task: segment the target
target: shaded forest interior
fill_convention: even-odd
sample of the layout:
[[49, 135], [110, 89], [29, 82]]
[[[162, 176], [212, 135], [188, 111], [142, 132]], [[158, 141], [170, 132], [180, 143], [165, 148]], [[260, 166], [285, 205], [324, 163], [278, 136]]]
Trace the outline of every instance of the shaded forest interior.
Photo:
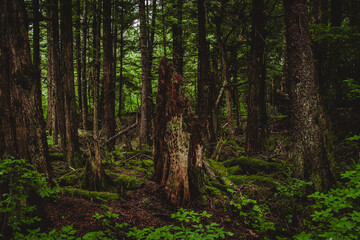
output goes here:
[[360, 239], [360, 2], [356, 0], [283, 0], [103, 0], [4, 0], [0, 12], [0, 239]]

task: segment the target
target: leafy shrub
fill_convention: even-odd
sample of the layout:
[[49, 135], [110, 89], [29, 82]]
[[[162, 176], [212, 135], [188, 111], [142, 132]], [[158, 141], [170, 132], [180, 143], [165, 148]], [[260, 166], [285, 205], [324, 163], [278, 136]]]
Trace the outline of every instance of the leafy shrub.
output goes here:
[[46, 178], [43, 174], [37, 172], [29, 162], [23, 159], [14, 159], [13, 157], [9, 157], [0, 161], [0, 183], [4, 184], [8, 186], [8, 191], [0, 196], [0, 215], [5, 223], [7, 222], [8, 227], [12, 230], [15, 235], [27, 226], [36, 222], [40, 221], [40, 218], [34, 214], [36, 207], [35, 205], [29, 205], [28, 201], [29, 199], [29, 192], [35, 192], [42, 198], [56, 196], [60, 189], [53, 189], [48, 186]]
[[248, 225], [253, 227], [256, 231], [263, 232], [270, 230], [275, 230], [275, 225], [273, 222], [266, 220], [266, 216], [269, 212], [268, 206], [264, 204], [259, 205], [256, 200], [250, 199], [243, 196], [237, 195], [235, 190], [231, 189], [227, 190], [232, 194], [232, 198], [230, 201], [230, 205], [234, 207], [235, 211], [237, 211], [239, 215], [244, 218], [244, 223]]
[[297, 239], [360, 239], [360, 164], [357, 164], [354, 170], [347, 171], [340, 176], [345, 182], [337, 188], [332, 189], [327, 193], [316, 192], [308, 196], [316, 201], [312, 206], [314, 210], [312, 216], [311, 214], [312, 222], [311, 231], [307, 233], [303, 232], [295, 237]]
[[194, 212], [193, 210], [188, 210], [180, 208], [176, 214], [172, 214], [171, 217], [179, 221], [182, 224], [179, 226], [169, 225], [158, 228], [154, 228], [153, 226], [142, 229], [141, 230], [135, 227], [128, 232], [127, 236], [136, 239], [146, 239], [150, 240], [155, 239], [163, 239], [167, 240], [178, 239], [210, 239], [208, 240], [217, 239], [225, 239], [225, 235], [233, 236], [233, 233], [224, 231], [223, 227], [219, 227], [219, 224], [215, 223], [211, 223], [208, 225], [204, 225], [200, 223], [201, 219], [205, 218], [209, 218], [213, 216], [205, 211], [201, 213]]

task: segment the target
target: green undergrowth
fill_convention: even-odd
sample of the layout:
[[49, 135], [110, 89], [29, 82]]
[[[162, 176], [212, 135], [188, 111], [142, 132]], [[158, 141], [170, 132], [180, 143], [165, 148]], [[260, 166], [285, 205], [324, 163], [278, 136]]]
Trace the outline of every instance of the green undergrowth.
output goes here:
[[[231, 168], [232, 171], [235, 171], [234, 175], [249, 174], [254, 174], [263, 172], [264, 173], [268, 173], [278, 171], [282, 171], [283, 167], [283, 165], [279, 163], [262, 160], [261, 158], [255, 158], [247, 157], [243, 156], [243, 157], [231, 159], [227, 160], [222, 163], [227, 169]], [[236, 169], [230, 167], [237, 167]]]
[[130, 239], [139, 240], [143, 239], [152, 240], [162, 239], [166, 240], [185, 239], [206, 239], [210, 240], [221, 239], [225, 239], [229, 236], [235, 235], [231, 231], [226, 231], [217, 222], [204, 223], [204, 219], [209, 219], [213, 216], [205, 211], [199, 213], [191, 210], [180, 208], [177, 212], [171, 215], [171, 218], [175, 220], [177, 224], [171, 225], [167, 225], [156, 228], [154, 226], [150, 226], [140, 229], [136, 227], [129, 227], [129, 224], [116, 222], [119, 217], [119, 215], [110, 211], [107, 211], [102, 214], [96, 213], [93, 217], [102, 224], [104, 230], [86, 233], [83, 237], [75, 237], [77, 231], [73, 227], [72, 225], [64, 226], [59, 229], [55, 229], [49, 232], [41, 232], [40, 228], [28, 231], [28, 234], [18, 234], [17, 237], [26, 240], [33, 240], [38, 239], [45, 240], [54, 239], [69, 240], [73, 239], [80, 240], [100, 240], [123, 239]]
[[237, 185], [248, 184], [253, 184], [265, 187], [275, 187], [276, 185], [277, 180], [271, 177], [255, 175], [232, 175], [234, 176], [229, 176], [229, 178], [233, 183]]
[[115, 201], [120, 199], [118, 194], [115, 193], [103, 192], [92, 191], [81, 189], [70, 187], [65, 187], [61, 190], [67, 195], [72, 197], [79, 198], [101, 202], [110, 202]]
[[[148, 180], [153, 175], [153, 161], [150, 156], [151, 152], [150, 150], [140, 150], [129, 152], [121, 152], [121, 149], [117, 148], [112, 152], [107, 152], [104, 150], [102, 155], [101, 155], [103, 163], [103, 191], [108, 191], [117, 194], [123, 195], [128, 191], [132, 191], [138, 189], [142, 183]], [[85, 168], [79, 168], [77, 169], [69, 168], [65, 160], [63, 159], [61, 154], [52, 153], [50, 159], [51, 166], [53, 171], [52, 174], [55, 180], [59, 185], [68, 189], [74, 189], [75, 193], [71, 193], [86, 199], [92, 198], [83, 193], [76, 190], [77, 189], [85, 189], [87, 184], [86, 175], [87, 173]]]

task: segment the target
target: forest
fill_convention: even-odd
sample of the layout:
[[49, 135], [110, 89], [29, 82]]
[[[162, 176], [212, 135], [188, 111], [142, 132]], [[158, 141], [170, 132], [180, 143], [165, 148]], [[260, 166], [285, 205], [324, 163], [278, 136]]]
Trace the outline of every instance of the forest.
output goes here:
[[0, 239], [221, 239], [316, 239], [360, 239], [360, 0], [64, 0], [2, 0], [0, 14]]

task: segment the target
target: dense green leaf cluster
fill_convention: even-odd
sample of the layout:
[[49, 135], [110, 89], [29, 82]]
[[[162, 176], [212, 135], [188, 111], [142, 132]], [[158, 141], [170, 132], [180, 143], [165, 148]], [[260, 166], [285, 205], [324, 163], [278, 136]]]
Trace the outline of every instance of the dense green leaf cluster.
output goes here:
[[31, 195], [38, 195], [42, 198], [49, 197], [56, 197], [60, 189], [56, 188], [50, 188], [47, 183], [46, 177], [42, 174], [36, 171], [32, 165], [27, 161], [23, 159], [15, 159], [11, 157], [0, 160], [0, 183], [7, 186], [7, 191], [4, 192], [0, 198], [0, 216], [7, 227], [3, 228], [3, 230], [7, 230], [11, 229], [16, 237], [24, 227], [39, 221], [40, 221], [40, 218], [34, 214], [36, 207], [33, 203], [29, 203], [29, 199]]
[[332, 189], [326, 193], [315, 192], [307, 197], [314, 199], [315, 203], [312, 205], [313, 211], [311, 218], [312, 218], [311, 231], [307, 233], [303, 232], [295, 237], [297, 239], [360, 239], [360, 164], [358, 164], [354, 170], [347, 171], [340, 176], [344, 182], [337, 188]]

